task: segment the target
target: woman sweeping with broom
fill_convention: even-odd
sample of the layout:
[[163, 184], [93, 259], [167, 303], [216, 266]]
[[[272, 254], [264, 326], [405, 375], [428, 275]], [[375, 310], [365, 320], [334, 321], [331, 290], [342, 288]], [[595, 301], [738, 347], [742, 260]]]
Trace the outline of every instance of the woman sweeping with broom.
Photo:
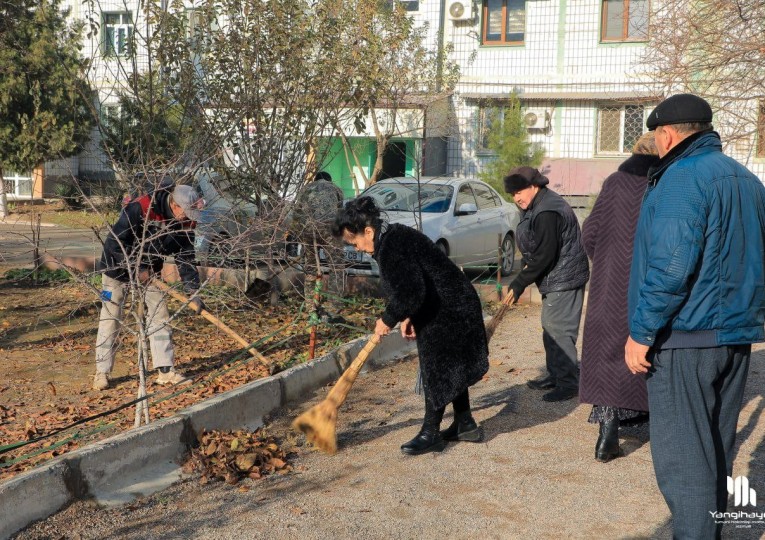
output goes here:
[[[425, 235], [409, 227], [397, 224], [389, 225], [382, 220], [380, 211], [371, 197], [361, 197], [350, 202], [339, 211], [331, 232], [360, 251], [372, 254], [378, 263], [382, 285], [388, 300], [385, 311], [376, 323], [375, 332], [378, 336], [386, 335], [400, 321], [402, 337], [416, 339], [425, 398], [425, 415], [421, 430], [414, 438], [401, 446], [402, 453], [415, 455], [444, 450], [447, 441], [480, 441], [483, 437], [482, 429], [471, 416], [468, 387], [479, 381], [488, 370], [488, 346], [479, 297], [470, 282], [453, 262]], [[445, 431], [439, 431], [445, 408], [451, 402], [454, 409], [454, 421]]]

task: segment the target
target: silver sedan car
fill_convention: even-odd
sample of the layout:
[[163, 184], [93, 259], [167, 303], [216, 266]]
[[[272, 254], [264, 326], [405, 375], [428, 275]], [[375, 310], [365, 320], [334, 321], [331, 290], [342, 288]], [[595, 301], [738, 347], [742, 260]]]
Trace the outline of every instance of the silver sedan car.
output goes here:
[[[382, 180], [365, 190], [361, 195], [373, 198], [388, 222], [404, 224], [420, 230], [427, 236], [459, 266], [463, 268], [497, 266], [499, 256], [501, 275], [506, 276], [512, 272], [514, 265], [515, 243], [515, 231], [520, 219], [520, 212], [515, 205], [507, 202], [489, 185], [479, 180], [470, 178], [425, 177], [419, 178], [400, 177]], [[372, 258], [347, 245], [344, 255], [351, 265], [349, 273], [377, 275], [377, 265]]]

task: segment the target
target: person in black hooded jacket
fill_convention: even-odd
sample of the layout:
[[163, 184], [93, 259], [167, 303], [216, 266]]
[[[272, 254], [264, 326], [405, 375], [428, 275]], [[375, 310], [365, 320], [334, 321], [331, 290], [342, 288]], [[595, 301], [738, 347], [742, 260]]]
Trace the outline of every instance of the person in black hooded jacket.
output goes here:
[[[417, 436], [400, 447], [403, 453], [413, 455], [444, 450], [446, 441], [480, 441], [483, 437], [483, 430], [473, 419], [470, 408], [468, 388], [480, 380], [488, 370], [488, 346], [480, 300], [471, 283], [459, 269], [427, 236], [416, 230], [400, 224], [389, 225], [382, 220], [380, 212], [371, 197], [361, 197], [348, 203], [338, 214], [331, 232], [360, 251], [372, 254], [378, 263], [382, 285], [388, 300], [383, 314], [376, 322], [375, 333], [381, 336], [388, 334], [394, 326], [401, 322], [401, 335], [408, 339], [416, 339], [425, 398], [425, 415], [422, 427]], [[439, 428], [448, 402], [454, 406], [454, 420], [450, 427], [440, 433]]]

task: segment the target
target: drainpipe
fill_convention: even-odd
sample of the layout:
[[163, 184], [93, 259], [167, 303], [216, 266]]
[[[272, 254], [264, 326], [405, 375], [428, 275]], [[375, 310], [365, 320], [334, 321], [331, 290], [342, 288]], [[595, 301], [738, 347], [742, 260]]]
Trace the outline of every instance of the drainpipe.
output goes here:
[[441, 92], [441, 87], [444, 59], [445, 22], [446, 0], [440, 0], [438, 31], [437, 43], [438, 49], [436, 92]]

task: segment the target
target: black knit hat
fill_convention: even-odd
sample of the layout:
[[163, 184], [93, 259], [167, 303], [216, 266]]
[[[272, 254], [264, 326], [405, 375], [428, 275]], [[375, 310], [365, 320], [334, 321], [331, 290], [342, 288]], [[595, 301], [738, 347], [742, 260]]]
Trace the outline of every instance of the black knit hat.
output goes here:
[[504, 178], [504, 183], [505, 191], [512, 194], [522, 190], [533, 185], [541, 187], [549, 184], [549, 179], [541, 174], [537, 169], [527, 166], [523, 166], [512, 169]]
[[677, 94], [666, 99], [659, 104], [652, 112], [647, 119], [646, 124], [648, 130], [654, 130], [659, 126], [688, 123], [711, 123], [713, 116], [711, 107], [707, 101], [700, 97], [690, 94]]

